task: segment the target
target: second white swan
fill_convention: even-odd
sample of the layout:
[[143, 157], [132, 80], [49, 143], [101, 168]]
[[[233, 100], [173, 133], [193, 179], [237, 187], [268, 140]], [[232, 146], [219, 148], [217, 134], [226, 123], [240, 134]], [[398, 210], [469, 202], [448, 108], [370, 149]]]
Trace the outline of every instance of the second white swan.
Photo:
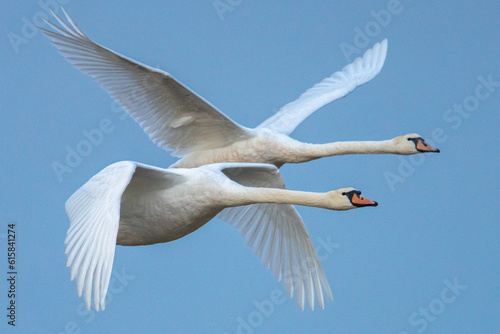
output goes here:
[[[78, 294], [83, 295], [86, 306], [90, 310], [92, 294], [95, 310], [104, 309], [107, 290], [110, 279], [116, 244], [129, 246], [144, 245], [167, 242], [178, 239], [200, 228], [225, 208], [259, 203], [294, 204], [337, 210], [346, 210], [367, 206], [377, 206], [377, 203], [361, 196], [361, 192], [351, 187], [325, 193], [316, 193], [285, 190], [283, 181], [277, 168], [268, 164], [215, 164], [189, 169], [164, 169], [133, 162], [125, 161], [110, 165], [94, 176], [70, 197], [66, 203], [66, 211], [70, 220], [66, 241], [67, 264], [70, 268], [71, 279], [76, 278]], [[275, 278], [282, 281], [290, 298], [294, 295], [298, 306], [303, 310], [305, 302], [313, 310], [315, 298], [319, 307], [324, 308], [324, 296], [332, 301], [332, 294], [313, 245], [300, 217], [292, 205], [287, 205], [278, 214], [272, 211], [259, 213], [268, 215], [269, 219], [238, 220], [237, 229], [260, 258], [265, 266], [271, 269]]]

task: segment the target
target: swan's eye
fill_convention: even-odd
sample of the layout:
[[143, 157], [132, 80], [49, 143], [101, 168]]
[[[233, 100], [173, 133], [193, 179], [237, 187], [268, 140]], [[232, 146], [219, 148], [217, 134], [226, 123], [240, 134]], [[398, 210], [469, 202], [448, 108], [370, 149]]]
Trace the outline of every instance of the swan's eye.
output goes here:
[[342, 192], [342, 195], [345, 196], [346, 194], [346, 192]]
[[412, 141], [412, 138], [407, 138], [407, 141]]

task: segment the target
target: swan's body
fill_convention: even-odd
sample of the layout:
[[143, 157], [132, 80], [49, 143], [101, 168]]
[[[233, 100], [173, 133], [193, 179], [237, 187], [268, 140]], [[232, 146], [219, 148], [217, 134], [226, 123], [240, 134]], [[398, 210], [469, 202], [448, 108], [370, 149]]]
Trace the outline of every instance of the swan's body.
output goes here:
[[54, 14], [62, 27], [47, 22], [56, 32], [41, 29], [69, 62], [98, 81], [105, 90], [116, 100], [143, 129], [156, 144], [167, 150], [174, 150], [173, 154], [182, 158], [171, 167], [196, 167], [207, 163], [228, 162], [251, 162], [270, 163], [279, 166], [285, 163], [299, 163], [326, 156], [349, 154], [379, 154], [383, 153], [404, 154], [415, 154], [425, 152], [437, 152], [434, 148], [419, 150], [405, 139], [420, 139], [418, 134], [405, 135], [402, 141], [394, 139], [380, 142], [365, 142], [335, 143], [320, 145], [305, 144], [292, 139], [288, 136], [299, 124], [316, 110], [329, 103], [345, 96], [358, 86], [368, 82], [380, 72], [385, 60], [387, 49], [387, 40], [377, 43], [373, 48], [366, 51], [363, 57], [356, 60], [309, 89], [296, 100], [284, 106], [274, 115], [253, 130], [237, 124], [167, 73], [136, 62], [98, 45], [84, 35], [67, 14], [68, 24]]
[[[70, 222], [66, 243], [67, 263], [71, 270], [71, 279], [76, 278], [79, 296], [83, 293], [86, 305], [89, 310], [93, 293], [95, 310], [104, 309], [116, 244], [132, 246], [167, 242], [178, 239], [198, 229], [226, 208], [241, 206], [253, 216], [254, 203], [295, 204], [338, 210], [347, 210], [363, 206], [374, 206], [378, 204], [360, 196], [360, 192], [352, 188], [346, 188], [326, 193], [314, 193], [285, 190], [283, 181], [276, 167], [268, 164], [215, 164], [189, 169], [163, 169], [132, 162], [119, 162], [109, 166], [94, 176], [67, 200], [66, 209]], [[305, 301], [313, 310], [315, 297], [319, 307], [324, 307], [324, 295], [331, 300], [332, 295], [312, 243], [300, 217], [292, 205], [285, 205], [283, 210], [260, 211], [260, 219], [245, 219], [245, 215], [236, 217], [228, 210], [221, 218], [234, 225], [266, 266], [272, 270], [276, 279], [283, 280], [287, 293], [291, 296], [295, 294], [298, 306], [303, 310]], [[271, 185], [263, 189], [262, 184]]]

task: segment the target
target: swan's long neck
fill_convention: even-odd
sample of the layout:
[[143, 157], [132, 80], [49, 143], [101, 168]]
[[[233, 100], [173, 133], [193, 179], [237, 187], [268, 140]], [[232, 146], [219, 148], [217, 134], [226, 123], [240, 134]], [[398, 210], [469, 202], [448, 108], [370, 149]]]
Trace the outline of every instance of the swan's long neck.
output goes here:
[[259, 203], [289, 204], [323, 208], [335, 210], [346, 210], [340, 202], [337, 205], [334, 200], [325, 193], [319, 193], [269, 188], [262, 188], [242, 187], [236, 193], [232, 194], [231, 201], [232, 206], [238, 206]]
[[299, 160], [298, 162], [303, 162], [329, 156], [353, 154], [402, 154], [392, 140], [385, 140], [383, 141], [354, 141], [336, 142], [324, 144], [309, 144], [303, 143], [298, 149], [297, 156]]

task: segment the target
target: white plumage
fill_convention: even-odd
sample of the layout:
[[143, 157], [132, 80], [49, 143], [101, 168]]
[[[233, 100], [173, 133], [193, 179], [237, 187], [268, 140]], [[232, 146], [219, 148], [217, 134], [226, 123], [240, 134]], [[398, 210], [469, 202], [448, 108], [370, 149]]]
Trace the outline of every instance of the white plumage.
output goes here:
[[76, 67], [96, 80], [129, 114], [142, 128], [155, 143], [166, 150], [173, 150], [173, 155], [183, 157], [172, 166], [189, 168], [217, 162], [248, 162], [271, 163], [279, 167], [285, 163], [298, 163], [333, 155], [354, 154], [412, 154], [437, 151], [433, 148], [426, 150], [417, 149], [416, 144], [399, 139], [421, 139], [419, 135], [411, 134], [384, 141], [338, 142], [316, 145], [299, 142], [288, 136], [298, 125], [316, 110], [329, 103], [345, 96], [350, 92], [374, 78], [382, 69], [387, 54], [387, 40], [377, 43], [362, 56], [308, 90], [296, 100], [284, 106], [275, 114], [254, 129], [247, 128], [237, 124], [209, 103], [165, 72], [139, 63], [99, 45], [88, 38], [63, 9], [69, 24], [53, 13], [61, 27], [46, 21], [55, 31], [40, 28], [65, 58]]
[[[284, 183], [277, 168], [267, 164], [212, 164], [190, 169], [164, 169], [133, 162], [125, 161], [110, 165], [94, 176], [71, 196], [66, 203], [66, 211], [70, 220], [66, 241], [67, 264], [70, 268], [72, 280], [76, 278], [78, 295], [83, 295], [86, 306], [90, 310], [92, 294], [95, 310], [104, 309], [106, 292], [109, 284], [116, 244], [132, 246], [167, 242], [181, 238], [203, 226], [225, 208], [231, 208], [219, 217], [234, 225], [266, 267], [271, 269], [275, 278], [283, 281], [287, 293], [291, 297], [295, 294], [297, 305], [303, 310], [305, 302], [313, 310], [315, 297], [319, 307], [324, 308], [324, 295], [331, 300], [332, 294], [312, 243], [299, 215], [291, 204], [305, 205], [337, 210], [347, 210], [362, 206], [376, 206], [376, 203], [359, 196], [359, 192], [350, 187], [322, 194], [284, 190]], [[268, 210], [259, 210], [259, 206], [249, 206], [253, 203], [271, 203]], [[243, 205], [243, 211], [230, 211], [234, 207]], [[262, 184], [271, 185], [265, 189]]]

